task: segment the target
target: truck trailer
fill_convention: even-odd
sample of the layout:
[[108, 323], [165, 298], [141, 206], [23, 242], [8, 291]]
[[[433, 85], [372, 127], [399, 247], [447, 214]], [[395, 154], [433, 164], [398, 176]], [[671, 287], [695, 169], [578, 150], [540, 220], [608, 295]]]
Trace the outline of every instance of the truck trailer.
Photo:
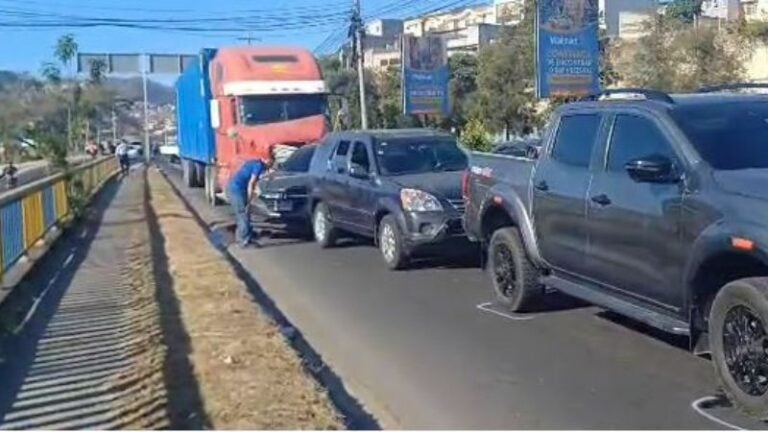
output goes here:
[[329, 130], [326, 89], [319, 66], [314, 56], [306, 49], [278, 47], [231, 47], [216, 49], [204, 49], [179, 78], [176, 85], [179, 156], [182, 165], [184, 182], [189, 187], [204, 187], [209, 201], [215, 204], [233, 174], [248, 160], [270, 158], [276, 148], [289, 149], [320, 141]]

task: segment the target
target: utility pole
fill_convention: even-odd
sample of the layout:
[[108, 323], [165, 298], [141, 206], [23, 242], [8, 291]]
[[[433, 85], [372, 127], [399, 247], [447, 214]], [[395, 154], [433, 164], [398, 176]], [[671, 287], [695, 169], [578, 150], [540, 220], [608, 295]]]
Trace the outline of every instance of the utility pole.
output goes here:
[[238, 37], [237, 40], [246, 42], [250, 47], [254, 41], [261, 41], [261, 39], [253, 36], [251, 31], [248, 31], [246, 37]]
[[112, 145], [116, 147], [117, 145], [118, 134], [117, 127], [117, 117], [115, 109], [113, 105], [112, 114]]
[[352, 19], [353, 33], [355, 39], [357, 62], [358, 77], [359, 83], [360, 105], [361, 127], [365, 131], [368, 127], [366, 99], [364, 73], [363, 50], [363, 34], [364, 30], [363, 25], [360, 0], [354, 0], [354, 7]]
[[142, 68], [143, 93], [144, 103], [144, 154], [147, 165], [150, 163], [151, 155], [149, 132], [149, 118], [148, 95], [148, 83], [147, 70], [149, 66], [149, 60], [148, 56], [144, 56], [145, 63]]

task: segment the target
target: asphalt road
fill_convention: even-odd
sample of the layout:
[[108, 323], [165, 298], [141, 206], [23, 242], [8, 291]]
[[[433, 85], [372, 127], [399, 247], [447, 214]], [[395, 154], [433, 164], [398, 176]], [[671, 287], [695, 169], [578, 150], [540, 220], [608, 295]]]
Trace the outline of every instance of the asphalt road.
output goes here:
[[[492, 305], [481, 306], [491, 301], [490, 289], [482, 272], [470, 263], [429, 262], [409, 271], [393, 272], [386, 270], [376, 249], [363, 242], [351, 242], [328, 251], [293, 238], [264, 239], [262, 249], [229, 249], [343, 380], [346, 386], [386, 428], [497, 429], [521, 428], [550, 429], [723, 429], [727, 424], [748, 428], [766, 428], [764, 424], [745, 418], [729, 408], [716, 407], [699, 413], [692, 406], [693, 401], [716, 393], [716, 384], [710, 363], [687, 352], [687, 341], [660, 334], [599, 309], [556, 294], [550, 295], [541, 313], [506, 316]], [[228, 206], [212, 210], [203, 202], [202, 191], [184, 190], [184, 196], [210, 226], [230, 222]], [[181, 189], [178, 173], [171, 171], [170, 178]]]
[[[34, 181], [50, 175], [54, 173], [49, 166], [48, 162], [43, 160], [20, 163], [16, 165], [18, 172], [16, 173], [17, 183], [17, 188]], [[90, 158], [87, 156], [76, 156], [69, 158], [70, 163], [77, 165]], [[0, 180], [0, 193], [9, 190], [7, 180], [8, 179], [4, 178]], [[2, 165], [0, 169], [1, 170], [6, 166]]]

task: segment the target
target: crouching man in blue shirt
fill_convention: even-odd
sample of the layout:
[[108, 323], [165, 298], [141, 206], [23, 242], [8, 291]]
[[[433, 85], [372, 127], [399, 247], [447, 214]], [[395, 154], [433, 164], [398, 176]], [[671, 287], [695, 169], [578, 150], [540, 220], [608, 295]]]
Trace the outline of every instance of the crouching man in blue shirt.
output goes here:
[[252, 160], [245, 163], [235, 172], [231, 179], [227, 188], [227, 196], [235, 212], [237, 226], [236, 231], [236, 240], [242, 247], [246, 247], [255, 242], [254, 235], [251, 225], [249, 206], [250, 201], [255, 191], [257, 183], [260, 177], [272, 167], [273, 160]]

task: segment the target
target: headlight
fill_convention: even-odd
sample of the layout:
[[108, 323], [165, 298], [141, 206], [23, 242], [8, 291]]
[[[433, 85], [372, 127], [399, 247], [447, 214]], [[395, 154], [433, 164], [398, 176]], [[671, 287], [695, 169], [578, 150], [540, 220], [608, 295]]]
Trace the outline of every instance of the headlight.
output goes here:
[[424, 191], [413, 189], [402, 189], [400, 193], [401, 204], [404, 210], [414, 212], [442, 211], [443, 208], [439, 201], [432, 195]]
[[279, 200], [284, 198], [284, 194], [280, 192], [264, 192], [258, 194], [262, 199], [271, 200]]

